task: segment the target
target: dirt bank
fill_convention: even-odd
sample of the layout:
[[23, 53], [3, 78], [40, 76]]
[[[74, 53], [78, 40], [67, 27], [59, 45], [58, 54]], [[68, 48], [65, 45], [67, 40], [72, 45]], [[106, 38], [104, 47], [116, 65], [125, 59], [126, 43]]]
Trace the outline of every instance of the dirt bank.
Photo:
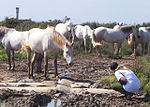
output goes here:
[[[57, 98], [61, 99], [61, 106], [65, 107], [68, 106], [68, 107], [73, 106], [87, 106], [91, 107], [102, 106], [117, 106], [115, 107], [124, 106], [139, 106], [139, 102], [141, 107], [143, 102], [149, 101], [148, 97], [140, 94], [138, 95], [134, 95], [132, 100], [127, 100], [122, 96], [120, 96], [112, 94], [93, 94], [87, 93], [83, 95], [69, 94], [65, 94], [61, 92], [55, 91], [51, 91], [51, 92], [43, 94], [44, 93], [35, 93], [31, 95], [29, 94], [27, 95], [31, 97], [26, 97], [24, 98], [23, 99], [23, 94], [21, 94], [22, 97], [17, 97], [17, 101], [19, 101], [22, 103], [17, 103], [16, 106], [17, 107], [17, 104], [21, 106], [21, 104], [26, 104], [30, 102], [31, 105], [27, 105], [32, 107], [32, 103], [35, 102], [33, 101], [38, 102], [44, 95], [46, 99]], [[74, 60], [74, 65], [70, 67], [66, 65], [66, 61], [62, 58], [58, 58], [58, 72], [60, 77], [65, 76], [65, 77], [69, 77], [75, 80], [84, 80], [94, 82], [99, 82], [100, 78], [104, 76], [111, 75], [113, 75], [113, 73], [109, 71], [108, 65], [112, 62], [115, 61], [119, 63], [120, 64], [124, 64], [130, 67], [134, 66], [134, 59], [130, 57], [125, 57], [121, 59], [97, 58], [99, 57], [91, 56], [88, 56], [84, 57], [75, 57]], [[17, 61], [16, 64], [16, 70], [14, 71], [8, 71], [7, 68], [7, 64], [5, 63], [1, 63], [0, 66], [1, 70], [0, 71], [0, 75], [3, 79], [2, 83], [3, 82], [14, 81], [16, 82], [21, 81], [26, 79], [27, 71], [27, 67], [26, 60], [21, 60], [23, 61]], [[50, 80], [56, 81], [59, 79], [52, 78], [52, 73], [54, 72], [53, 59], [49, 59], [48, 71], [47, 75]], [[12, 93], [12, 91], [8, 92], [7, 91], [5, 92], [1, 92], [1, 98], [6, 100], [2, 100], [7, 102], [13, 100], [14, 102], [15, 98], [10, 97], [6, 97], [7, 95], [8, 93]], [[43, 80], [43, 73], [34, 73], [34, 77], [33, 81], [36, 82], [42, 82]], [[110, 87], [105, 84], [99, 84], [100, 89], [101, 88], [105, 88], [110, 89], [108, 88]], [[33, 95], [36, 100], [30, 99]], [[15, 95], [9, 94], [8, 96], [17, 96]], [[5, 93], [6, 95], [4, 98]]]

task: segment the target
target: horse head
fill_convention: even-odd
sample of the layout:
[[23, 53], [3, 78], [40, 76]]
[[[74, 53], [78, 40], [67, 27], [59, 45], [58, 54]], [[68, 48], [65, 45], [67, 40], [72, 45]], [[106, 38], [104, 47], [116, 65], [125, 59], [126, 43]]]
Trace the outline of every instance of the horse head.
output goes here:
[[131, 33], [128, 37], [128, 44], [130, 45], [135, 44], [136, 40], [136, 38], [134, 34], [135, 33]]
[[68, 19], [65, 23], [67, 31], [71, 33], [72, 27], [72, 22], [69, 20]]
[[63, 53], [63, 55], [66, 60], [68, 64], [69, 65], [73, 65], [73, 43], [66, 42], [66, 43], [63, 50], [64, 50]]
[[3, 38], [5, 34], [6, 34], [11, 31], [15, 31], [15, 29], [5, 27], [1, 26], [0, 29], [0, 38]]

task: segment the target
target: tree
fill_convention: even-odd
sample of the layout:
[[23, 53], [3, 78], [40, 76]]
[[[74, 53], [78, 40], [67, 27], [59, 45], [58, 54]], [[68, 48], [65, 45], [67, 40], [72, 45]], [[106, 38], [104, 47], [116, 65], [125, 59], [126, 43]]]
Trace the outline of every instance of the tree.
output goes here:
[[0, 25], [3, 26], [10, 28], [14, 28], [21, 23], [19, 22], [21, 21], [14, 19], [16, 18], [10, 18], [10, 20], [7, 16], [4, 21], [0, 22]]

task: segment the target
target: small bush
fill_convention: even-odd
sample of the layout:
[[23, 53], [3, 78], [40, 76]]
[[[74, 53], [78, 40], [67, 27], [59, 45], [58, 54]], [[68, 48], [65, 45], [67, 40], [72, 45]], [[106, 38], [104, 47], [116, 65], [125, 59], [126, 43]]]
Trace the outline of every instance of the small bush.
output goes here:
[[106, 76], [100, 79], [100, 83], [105, 83], [109, 85], [110, 85], [115, 82], [117, 82], [117, 80], [115, 76]]
[[143, 91], [150, 94], [150, 80], [149, 82], [145, 84]]

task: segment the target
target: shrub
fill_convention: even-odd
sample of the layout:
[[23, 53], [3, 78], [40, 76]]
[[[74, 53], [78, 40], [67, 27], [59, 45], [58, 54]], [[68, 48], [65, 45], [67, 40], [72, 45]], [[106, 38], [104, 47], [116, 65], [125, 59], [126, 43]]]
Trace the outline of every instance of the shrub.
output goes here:
[[100, 83], [104, 83], [110, 85], [115, 82], [117, 82], [117, 80], [115, 76], [106, 76], [100, 79]]

